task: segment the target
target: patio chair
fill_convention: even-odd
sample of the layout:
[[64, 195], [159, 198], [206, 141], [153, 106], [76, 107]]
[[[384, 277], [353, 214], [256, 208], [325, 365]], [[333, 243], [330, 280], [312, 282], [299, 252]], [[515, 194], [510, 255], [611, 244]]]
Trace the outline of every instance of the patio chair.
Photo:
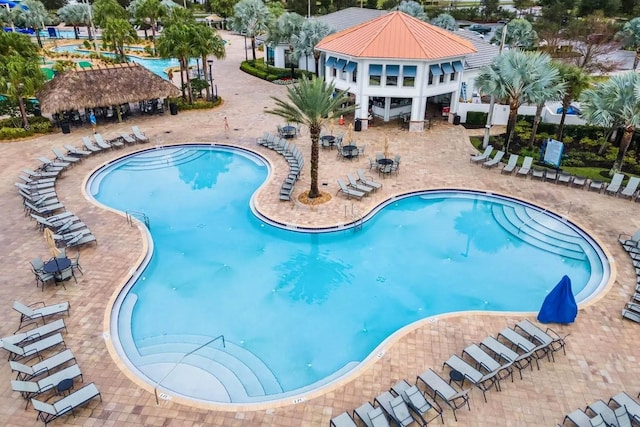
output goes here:
[[368, 427], [390, 427], [389, 422], [383, 411], [381, 407], [375, 408], [368, 402], [366, 402], [354, 410], [354, 420], [356, 416]]
[[[82, 159], [79, 157], [73, 157], [65, 155], [61, 150], [57, 148], [53, 148], [52, 150], [58, 160], [72, 164], [74, 164], [80, 161]], [[52, 172], [57, 174], [60, 172]]]
[[640, 403], [628, 394], [625, 392], [620, 392], [609, 399], [609, 406], [613, 402], [619, 407], [624, 407], [630, 418], [636, 423], [640, 423]]
[[135, 138], [140, 142], [145, 143], [149, 141], [149, 138], [141, 131], [140, 130], [138, 126], [132, 126], [132, 131]]
[[29, 341], [40, 339], [49, 335], [60, 331], [64, 329], [66, 332], [66, 327], [63, 319], [57, 319], [57, 320], [32, 329], [4, 337], [0, 339], [0, 346], [3, 343], [8, 343], [16, 345], [22, 344]]
[[533, 159], [533, 158], [529, 156], [525, 156], [522, 166], [519, 168], [516, 175], [526, 177], [530, 173], [532, 165]]
[[624, 189], [619, 193], [619, 196], [623, 197], [627, 197], [632, 200], [634, 196], [640, 183], [640, 178], [638, 177], [631, 177], [628, 182]]
[[137, 142], [137, 140], [129, 134], [123, 133], [121, 133], [120, 136], [125, 143], [132, 144], [136, 144]]
[[638, 229], [632, 236], [622, 233], [618, 237], [619, 241], [628, 252], [631, 249], [639, 247], [640, 239], [640, 229]]
[[604, 421], [605, 425], [610, 426], [618, 426], [617, 418], [612, 408], [609, 407], [603, 400], [597, 400], [587, 406], [587, 410], [591, 411], [596, 415], [600, 415]]
[[375, 398], [374, 402], [378, 404], [393, 421], [398, 427], [407, 427], [415, 421], [410, 412], [409, 408], [404, 400], [401, 396], [394, 396], [388, 391], [384, 391]]
[[571, 183], [571, 185], [576, 187], [580, 187], [584, 188], [585, 187], [587, 182], [587, 178], [582, 176], [576, 175], [573, 179]]
[[462, 385], [464, 385], [464, 379], [468, 380], [482, 391], [485, 402], [487, 402], [486, 396], [486, 392], [489, 391], [492, 386], [495, 387], [496, 391], [500, 391], [498, 371], [494, 371], [487, 374], [483, 374], [472, 366], [470, 365], [457, 355], [453, 355], [448, 360], [444, 362], [443, 366], [447, 366], [452, 370], [460, 372], [463, 376]]
[[477, 370], [484, 370], [488, 373], [496, 372], [500, 381], [510, 376], [513, 383], [513, 368], [512, 370], [513, 361], [507, 361], [503, 364], [499, 363], [490, 355], [484, 351], [481, 347], [476, 344], [471, 344], [462, 351], [463, 358], [466, 355], [475, 362]]
[[46, 403], [33, 398], [31, 400], [34, 409], [38, 411], [38, 419], [44, 422], [45, 426], [54, 420], [70, 412], [73, 414], [73, 410], [83, 405], [98, 396], [102, 402], [101, 396], [94, 383], [89, 383], [80, 389], [61, 399], [52, 404]]
[[69, 257], [66, 252], [66, 248], [59, 248], [60, 254], [59, 256], [68, 258], [71, 262], [71, 266], [73, 269], [79, 271], [83, 276], [83, 272], [79, 263], [80, 253], [78, 249], [75, 256], [76, 257]]
[[29, 403], [29, 399], [47, 391], [52, 390], [62, 381], [66, 379], [70, 379], [72, 380], [78, 377], [82, 378], [82, 374], [77, 363], [62, 370], [52, 374], [37, 381], [13, 380], [11, 382], [12, 390], [20, 393], [27, 401], [25, 407], [26, 410]]
[[68, 241], [66, 241], [65, 246], [68, 248], [80, 246], [88, 243], [95, 242], [97, 246], [97, 241], [96, 237], [92, 234], [88, 233], [90, 234], [85, 234], [77, 237]]
[[57, 162], [49, 160], [47, 157], [41, 156], [37, 159], [42, 163], [42, 167], [45, 171], [50, 168], [53, 168], [57, 170], [66, 168], [70, 166], [70, 163], [66, 162]]
[[[41, 320], [46, 323], [45, 319], [50, 316], [66, 313], [69, 315], [70, 306], [69, 302], [64, 302], [48, 306], [47, 306], [42, 302], [35, 303], [28, 306], [23, 304], [19, 301], [15, 301], [12, 308], [21, 314], [20, 323], [18, 330], [21, 328], [23, 323]], [[35, 305], [39, 305], [43, 305], [39, 307], [35, 307]]]
[[443, 379], [434, 371], [431, 368], [416, 377], [416, 386], [420, 380], [427, 388], [433, 392], [432, 398], [435, 400], [437, 395], [453, 410], [454, 418], [457, 422], [456, 410], [461, 408], [466, 405], [470, 411], [468, 392], [468, 390], [457, 391]]
[[612, 179], [608, 186], [606, 187], [605, 192], [607, 194], [613, 195], [617, 195], [617, 194], [620, 189], [622, 182], [624, 178], [624, 175], [620, 173], [616, 173], [612, 178]]
[[604, 184], [602, 181], [598, 180], [591, 180], [589, 184], [588, 191], [596, 191], [599, 193], [601, 192], [604, 186]]
[[68, 144], [65, 144], [64, 147], [67, 151], [67, 155], [80, 157], [80, 158], [88, 156], [93, 153], [90, 151], [82, 150]]
[[359, 184], [352, 174], [347, 174], [348, 179], [349, 183], [349, 187], [355, 190], [363, 192], [366, 195], [374, 191], [374, 188], [363, 184]]
[[64, 209], [64, 205], [61, 203], [57, 203], [49, 205], [41, 206], [36, 206], [29, 202], [28, 201], [24, 201], [25, 208], [28, 208], [26, 213], [36, 213], [42, 216], [46, 216], [60, 209]]
[[16, 361], [9, 361], [12, 371], [17, 372], [17, 380], [28, 380], [39, 376], [46, 373], [48, 376], [55, 369], [70, 361], [75, 361], [75, 357], [70, 349], [66, 349], [61, 352], [57, 353], [46, 359], [38, 362], [33, 365], [29, 366]]
[[97, 133], [94, 134], [94, 138], [95, 140], [97, 145], [104, 150], [114, 148], [113, 146], [105, 142], [101, 134]]
[[84, 147], [88, 149], [90, 151], [95, 153], [96, 152], [102, 151], [102, 148], [94, 145], [93, 144], [89, 137], [83, 136], [82, 138]]
[[541, 181], [544, 180], [545, 174], [545, 169], [534, 167], [533, 167], [531, 171], [531, 175], [532, 179], [540, 179]]
[[637, 323], [640, 323], [640, 314], [638, 314], [632, 311], [624, 309], [622, 309], [622, 317], [633, 321]]
[[497, 167], [500, 163], [505, 153], [504, 151], [497, 151], [493, 158], [482, 163], [482, 167], [490, 168]]
[[30, 169], [26, 168], [25, 168], [21, 171], [26, 174], [33, 180], [37, 180], [45, 178], [55, 178], [60, 174], [61, 170], [49, 171], [34, 171]]
[[557, 182], [558, 176], [558, 172], [554, 169], [546, 169], [545, 172], [544, 181], [551, 181], [555, 183]]
[[507, 166], [506, 164], [504, 168], [502, 168], [501, 173], [506, 174], [512, 174], [516, 168], [518, 159], [519, 159], [519, 155], [515, 154], [511, 154], [508, 161]]
[[579, 427], [606, 427], [606, 425], [600, 414], [593, 417], [589, 417], [582, 409], [578, 409], [567, 415], [565, 417], [562, 424], [568, 420], [572, 422]]
[[556, 183], [561, 184], [566, 184], [568, 187], [571, 183], [572, 175], [565, 172], [558, 172]]
[[44, 178], [37, 178], [39, 177], [34, 178], [24, 175], [19, 175], [19, 178], [24, 181], [27, 185], [42, 185], [46, 184], [55, 185], [56, 178], [50, 178], [52, 177]]
[[537, 345], [516, 332], [514, 329], [508, 328], [504, 328], [498, 335], [498, 337], [502, 337], [510, 343], [514, 347], [520, 349], [526, 353], [531, 355], [536, 361], [537, 368], [540, 369], [539, 364], [539, 359], [545, 355], [550, 359], [548, 345], [542, 344]]
[[485, 162], [489, 157], [491, 154], [493, 150], [493, 146], [492, 145], [488, 145], [482, 154], [472, 155], [470, 158], [470, 162], [475, 163]]
[[47, 337], [30, 343], [23, 346], [20, 346], [6, 342], [2, 342], [2, 347], [10, 353], [8, 359], [9, 360], [18, 360], [22, 358], [36, 356], [42, 361], [42, 358], [40, 353], [45, 350], [49, 349], [60, 344], [66, 348], [61, 333], [57, 333]]
[[351, 415], [347, 412], [343, 412], [330, 420], [330, 427], [358, 427]]
[[[432, 402], [427, 399], [427, 395], [414, 385], [410, 385], [406, 380], [400, 380], [391, 388], [391, 392], [397, 396], [401, 396], [405, 402], [414, 413], [420, 420], [422, 425], [425, 426], [431, 421], [439, 417], [444, 424], [442, 409], [435, 401]], [[429, 412], [433, 410], [433, 416], [429, 419]]]
[[[613, 410], [616, 422], [618, 427], [631, 427], [632, 425], [631, 420], [631, 416], [625, 407], [619, 407]], [[633, 420], [636, 424], [640, 424], [640, 417]]]
[[357, 199], [361, 199], [365, 194], [364, 192], [351, 189], [346, 186], [344, 182], [340, 179], [337, 180], [337, 181], [339, 188], [338, 192], [336, 194], [340, 193], [341, 192], [347, 195], [348, 199], [352, 197], [356, 198]]
[[565, 339], [570, 335], [568, 334], [563, 337], [551, 328], [542, 329], [528, 320], [524, 319], [515, 325], [514, 329], [519, 329], [533, 339], [547, 346], [550, 351], [551, 357], [554, 358], [553, 353], [561, 349], [566, 356]]
[[42, 270], [36, 270], [34, 267], [32, 270], [34, 274], [36, 282], [36, 286], [42, 285], [42, 290], [44, 290], [44, 287], [46, 283], [50, 282], [55, 280], [55, 276]]
[[522, 370], [529, 366], [532, 368], [532, 361], [533, 357], [532, 352], [526, 352], [522, 354], [516, 352], [506, 346], [495, 338], [493, 337], [486, 337], [480, 344], [480, 348], [485, 348], [493, 353], [495, 357], [503, 360], [506, 362], [513, 362], [512, 366], [515, 366], [519, 371], [520, 377], [522, 381]]
[[363, 184], [376, 190], [381, 188], [382, 184], [375, 181], [370, 177], [367, 177], [362, 169], [358, 169], [357, 172], [359, 180], [359, 182]]

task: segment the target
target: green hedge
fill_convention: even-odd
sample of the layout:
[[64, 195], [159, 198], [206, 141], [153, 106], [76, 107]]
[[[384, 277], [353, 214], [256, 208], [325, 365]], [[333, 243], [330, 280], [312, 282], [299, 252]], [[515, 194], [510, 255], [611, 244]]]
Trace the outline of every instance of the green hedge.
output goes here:
[[479, 112], [469, 111], [467, 114], [466, 125], [473, 126], [485, 126], [487, 122], [487, 118], [488, 114], [483, 112]]
[[[284, 79], [291, 79], [291, 70], [287, 68], [278, 68], [271, 66], [267, 67], [262, 59], [257, 60], [242, 61], [240, 68], [243, 71], [256, 77], [269, 81]], [[294, 72], [295, 78], [298, 79], [305, 75], [310, 78], [315, 74], [305, 70], [295, 69]]]
[[177, 104], [179, 111], [196, 110], [203, 109], [210, 109], [220, 105], [222, 102], [222, 98], [218, 96], [217, 100], [211, 102], [202, 100], [198, 100], [191, 104], [181, 98], [171, 99], [170, 98], [169, 103], [173, 103]]
[[[21, 118], [11, 119], [11, 118], [0, 120], [0, 140], [10, 140], [24, 138], [39, 134], [51, 133], [53, 129], [52, 123], [45, 117], [29, 117], [30, 130], [26, 130], [21, 127], [22, 123]], [[18, 123], [20, 127], [16, 127], [16, 123]]]

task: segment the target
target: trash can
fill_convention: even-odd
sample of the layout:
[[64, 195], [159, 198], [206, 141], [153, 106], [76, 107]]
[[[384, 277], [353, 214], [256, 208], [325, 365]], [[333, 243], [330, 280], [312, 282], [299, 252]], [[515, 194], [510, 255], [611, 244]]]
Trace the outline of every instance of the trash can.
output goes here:
[[170, 110], [170, 114], [173, 115], [177, 115], [178, 113], [178, 107], [176, 103], [170, 103], [169, 106]]
[[70, 123], [67, 121], [62, 121], [61, 124], [61, 129], [63, 134], [69, 134], [70, 132]]
[[455, 113], [453, 120], [453, 124], [456, 125], [460, 125], [460, 116], [456, 114]]
[[358, 118], [355, 120], [354, 129], [356, 132], [360, 132], [362, 129], [362, 123], [361, 119]]

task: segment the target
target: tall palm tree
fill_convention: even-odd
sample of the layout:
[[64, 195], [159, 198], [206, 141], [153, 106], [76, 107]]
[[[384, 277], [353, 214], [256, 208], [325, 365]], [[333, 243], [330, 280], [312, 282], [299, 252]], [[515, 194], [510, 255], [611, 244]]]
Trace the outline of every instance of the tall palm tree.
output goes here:
[[265, 4], [260, 0], [240, 0], [234, 7], [234, 16], [231, 24], [234, 30], [242, 33], [250, 38], [252, 49], [253, 60], [256, 61], [256, 36], [268, 30], [268, 24], [271, 20], [271, 14]]
[[[158, 40], [157, 46], [159, 54], [162, 58], [177, 58], [179, 61], [181, 78], [182, 96], [187, 99], [191, 105], [193, 102], [189, 72], [189, 59], [193, 56], [192, 39], [196, 36], [197, 30], [193, 29], [194, 25], [182, 21], [178, 21], [166, 26]], [[186, 83], [183, 81], [186, 74]]]
[[66, 25], [70, 25], [73, 27], [76, 39], [79, 39], [79, 26], [87, 26], [89, 29], [89, 39], [92, 40], [92, 35], [89, 26], [91, 13], [89, 9], [92, 6], [82, 3], [71, 3], [73, 4], [68, 4], [57, 11], [58, 15], [62, 21], [64, 21]]
[[40, 35], [40, 30], [44, 28], [45, 21], [49, 21], [48, 13], [43, 3], [37, 0], [26, 0], [21, 4], [28, 8], [26, 9], [17, 6], [16, 19], [17, 23], [21, 24], [26, 27], [34, 30], [38, 44], [41, 48], [43, 46]]
[[593, 88], [584, 90], [580, 98], [581, 104], [581, 115], [590, 124], [611, 128], [622, 128], [623, 132], [617, 157], [610, 172], [611, 176], [621, 170], [626, 152], [629, 146], [635, 130], [640, 126], [640, 76], [632, 70], [618, 75], [613, 75], [606, 81], [597, 85]]
[[305, 20], [300, 30], [300, 34], [293, 35], [292, 39], [294, 47], [294, 56], [298, 58], [301, 54], [307, 58], [311, 55], [313, 55], [315, 62], [315, 71], [316, 75], [319, 75], [319, 66], [320, 52], [315, 50], [315, 46], [324, 38], [333, 32], [333, 31], [329, 25], [320, 20]]
[[[193, 53], [201, 57], [204, 74], [204, 80], [207, 82], [212, 82], [212, 76], [209, 75], [209, 71], [206, 65], [208, 56], [211, 55], [219, 60], [224, 59], [226, 55], [226, 48], [223, 40], [217, 33], [217, 32], [208, 26], [203, 24], [197, 24], [197, 29], [193, 43]], [[211, 85], [207, 84], [206, 91], [207, 99], [211, 100], [213, 98]]]
[[495, 96], [498, 100], [507, 100], [510, 110], [505, 141], [505, 151], [509, 153], [509, 147], [513, 137], [517, 116], [518, 108], [526, 101], [534, 97], [536, 93], [544, 87], [541, 83], [544, 79], [544, 75], [548, 70], [551, 59], [549, 55], [538, 52], [524, 52], [518, 49], [514, 49], [502, 53], [495, 58], [492, 64], [483, 67], [475, 82], [477, 88], [484, 93]]
[[122, 62], [128, 62], [124, 51], [124, 46], [128, 44], [135, 43], [138, 39], [137, 33], [128, 20], [120, 18], [114, 18], [112, 19], [108, 19], [103, 29], [103, 44], [106, 47], [111, 47], [115, 53], [119, 56]]
[[272, 97], [276, 103], [276, 108], [266, 112], [284, 118], [287, 122], [305, 125], [309, 128], [311, 141], [310, 175], [311, 183], [308, 197], [312, 199], [321, 196], [318, 186], [319, 160], [319, 139], [322, 126], [328, 121], [345, 114], [355, 111], [356, 105], [347, 106], [349, 98], [346, 91], [335, 91], [335, 85], [326, 83], [323, 79], [314, 76], [310, 81], [305, 75], [297, 84], [287, 88], [288, 100], [282, 100], [276, 97]]
[[127, 11], [115, 0], [96, 0], [93, 4], [93, 16], [96, 25], [102, 28], [105, 28], [109, 19], [117, 19], [115, 18], [127, 19], [128, 17]]
[[157, 54], [156, 37], [156, 29], [158, 20], [167, 15], [167, 7], [159, 0], [141, 0], [135, 8], [135, 18], [144, 19], [148, 20], [151, 27], [152, 34], [153, 52], [155, 56]]
[[567, 111], [570, 106], [572, 101], [578, 98], [583, 90], [587, 89], [591, 84], [591, 78], [584, 70], [574, 65], [559, 62], [556, 63], [561, 79], [566, 83], [565, 93], [562, 99], [562, 113], [560, 122], [556, 134], [556, 139], [560, 141], [562, 140]]
[[0, 62], [0, 92], [6, 94], [9, 98], [17, 101], [21, 115], [24, 129], [29, 129], [29, 124], [26, 110], [23, 99], [26, 96], [32, 96], [36, 91], [40, 89], [44, 82], [44, 75], [41, 70], [37, 59], [30, 57], [25, 57], [17, 53], [13, 53], [7, 56], [4, 56]]
[[558, 101], [564, 96], [566, 88], [566, 84], [561, 78], [559, 71], [555, 63], [550, 62], [546, 71], [538, 82], [538, 89], [532, 93], [528, 95], [528, 101], [536, 104], [537, 106], [529, 141], [529, 147], [533, 147], [538, 127], [541, 120], [542, 111], [547, 101]]
[[633, 69], [634, 71], [636, 69], [640, 60], [640, 17], [636, 17], [625, 23], [621, 31], [616, 34], [616, 38], [620, 39], [622, 42], [624, 47], [631, 48], [635, 49], [636, 53], [634, 60]]
[[295, 61], [299, 60], [300, 56], [300, 52], [294, 50], [294, 37], [296, 37], [300, 34], [305, 18], [296, 13], [290, 13], [288, 12], [281, 15], [270, 27], [267, 42], [271, 44], [278, 44], [280, 43], [287, 44], [289, 48], [288, 58], [291, 71], [291, 79], [295, 78], [295, 70], [296, 66]]

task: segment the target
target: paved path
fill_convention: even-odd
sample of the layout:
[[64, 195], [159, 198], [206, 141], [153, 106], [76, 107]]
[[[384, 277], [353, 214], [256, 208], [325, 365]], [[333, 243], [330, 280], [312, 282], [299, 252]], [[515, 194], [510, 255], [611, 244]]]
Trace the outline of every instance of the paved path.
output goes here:
[[[256, 196], [259, 209], [278, 220], [303, 225], [331, 225], [346, 222], [344, 211], [354, 205], [362, 213], [394, 194], [430, 188], [472, 188], [515, 196], [554, 210], [589, 230], [609, 253], [617, 279], [599, 299], [581, 309], [576, 324], [557, 327], [564, 334], [569, 333], [566, 356], [557, 355], [555, 364], [542, 360], [540, 370], [524, 371], [524, 379], [505, 383], [502, 392], [489, 391], [485, 404], [479, 390], [471, 390], [471, 411], [461, 410], [456, 424], [449, 410], [445, 409], [445, 424], [463, 426], [551, 426], [561, 421], [566, 413], [624, 390], [634, 395], [640, 391], [640, 369], [638, 343], [639, 325], [620, 320], [620, 310], [635, 288], [635, 271], [616, 239], [619, 232], [634, 233], [640, 226], [635, 203], [590, 192], [508, 176], [470, 164], [467, 157], [474, 152], [464, 128], [440, 122], [424, 134], [410, 134], [390, 124], [355, 134], [359, 144], [365, 145], [367, 156], [382, 151], [385, 134], [390, 138], [390, 152], [403, 156], [400, 175], [383, 180], [384, 188], [372, 197], [356, 203], [336, 195], [336, 179], [359, 167], [369, 169], [367, 157], [353, 162], [336, 160], [335, 151], [321, 151], [320, 178], [324, 188], [334, 196], [329, 203], [315, 207], [277, 200], [279, 181], [286, 172], [286, 163], [273, 152], [255, 145], [255, 138], [267, 130], [273, 132], [281, 120], [263, 112], [274, 105], [269, 96], [285, 96], [285, 88], [251, 78], [237, 69], [244, 55], [242, 38], [224, 34], [230, 43], [227, 60], [214, 64], [214, 73], [224, 104], [219, 110], [134, 119], [124, 124], [99, 125], [99, 132], [108, 139], [138, 124], [157, 145], [192, 142], [224, 142], [254, 149], [271, 162], [274, 173]], [[52, 156], [51, 148], [69, 144], [80, 145], [80, 137], [91, 133], [88, 127], [67, 135], [54, 134], [30, 140], [0, 144], [0, 242], [3, 252], [0, 268], [0, 337], [12, 333], [19, 320], [11, 308], [13, 299], [28, 303], [43, 300], [49, 303], [65, 300], [71, 301], [71, 315], [64, 318], [69, 330], [64, 335], [83, 372], [85, 382], [96, 382], [104, 401], [93, 401], [71, 416], [56, 421], [56, 425], [201, 426], [326, 426], [331, 417], [362, 404], [404, 377], [411, 381], [429, 366], [442, 373], [441, 363], [473, 342], [477, 342], [526, 316], [533, 319], [535, 315], [470, 313], [439, 317], [408, 329], [385, 348], [384, 356], [363, 366], [357, 375], [315, 395], [308, 395], [303, 403], [257, 408], [199, 408], [174, 401], [163, 401], [157, 406], [149, 386], [141, 386], [121, 369], [104, 344], [110, 300], [126, 280], [130, 269], [140, 257], [143, 245], [139, 231], [128, 226], [121, 215], [100, 208], [84, 199], [80, 188], [89, 173], [100, 165], [137, 147], [96, 155], [65, 172], [57, 187], [60, 200], [92, 228], [100, 245], [83, 247], [80, 261], [86, 273], [68, 286], [41, 290], [35, 287], [28, 260], [49, 253], [42, 235], [24, 215], [21, 200], [13, 184], [23, 167], [36, 168], [38, 155]], [[10, 389], [11, 372], [7, 363], [0, 364], [0, 425], [17, 426], [37, 425], [33, 409], [24, 410], [24, 400]], [[308, 136], [304, 133], [296, 142], [308, 157]], [[295, 195], [308, 186], [308, 168], [296, 188]], [[227, 115], [232, 131], [223, 131], [223, 117]], [[500, 275], [501, 260], [489, 267]]]

